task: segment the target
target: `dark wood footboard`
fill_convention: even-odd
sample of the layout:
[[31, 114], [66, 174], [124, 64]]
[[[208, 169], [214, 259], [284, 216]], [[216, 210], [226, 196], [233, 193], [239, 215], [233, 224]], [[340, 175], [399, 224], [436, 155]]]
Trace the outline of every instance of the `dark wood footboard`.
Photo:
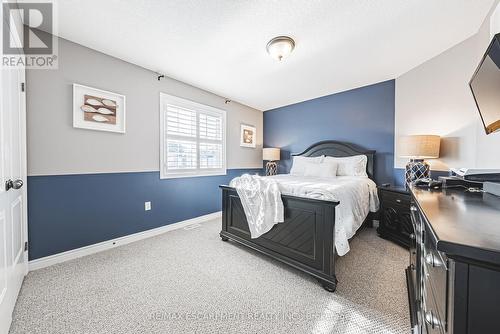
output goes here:
[[[246, 217], [239, 197], [235, 189], [227, 186], [219, 186], [222, 190], [222, 228], [220, 235], [223, 241], [232, 240], [249, 247], [309, 274], [317, 278], [326, 290], [331, 292], [335, 291], [337, 282], [335, 271], [335, 258], [336, 252], [334, 240], [335, 216], [335, 208], [340, 202], [318, 200], [291, 196], [282, 195], [285, 212], [285, 221], [274, 226], [270, 231], [256, 239], [251, 239]], [[326, 156], [337, 157], [348, 157], [360, 155], [366, 155], [366, 175], [373, 180], [375, 151], [371, 150], [366, 150], [356, 145], [337, 141], [322, 141], [311, 146], [297, 156], [312, 157]], [[369, 214], [363, 225], [372, 226], [372, 214]]]
[[335, 274], [335, 248], [334, 239], [335, 207], [340, 203], [336, 202], [282, 195], [285, 212], [285, 223], [276, 224], [270, 231], [256, 239], [251, 238], [246, 217], [239, 197], [235, 189], [227, 186], [219, 186], [222, 190], [222, 228], [220, 235], [223, 241], [231, 240], [247, 246], [315, 277], [320, 281], [325, 289], [331, 292], [335, 291], [337, 282]]

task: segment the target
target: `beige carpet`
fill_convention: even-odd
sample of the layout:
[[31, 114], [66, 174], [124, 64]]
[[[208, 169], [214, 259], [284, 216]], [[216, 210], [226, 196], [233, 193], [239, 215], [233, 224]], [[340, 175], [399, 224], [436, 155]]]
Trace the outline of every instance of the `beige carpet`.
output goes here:
[[156, 237], [29, 273], [25, 281], [15, 310], [11, 333], [87, 333], [330, 333], [409, 333], [408, 309], [404, 270], [408, 260], [407, 250], [378, 237], [374, 229], [365, 229], [351, 241], [351, 252], [338, 260], [337, 271], [339, 282], [336, 293], [326, 293], [315, 279], [232, 242], [222, 242], [219, 237], [220, 219], [190, 230], [181, 229]]

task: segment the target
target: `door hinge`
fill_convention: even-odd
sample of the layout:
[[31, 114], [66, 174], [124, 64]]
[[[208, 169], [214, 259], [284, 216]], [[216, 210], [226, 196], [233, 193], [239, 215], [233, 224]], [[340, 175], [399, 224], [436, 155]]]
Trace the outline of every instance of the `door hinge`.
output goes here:
[[23, 81], [21, 84], [21, 91], [24, 92], [25, 92], [25, 84]]
[[28, 249], [28, 244], [27, 240], [24, 244], [24, 251], [27, 251]]

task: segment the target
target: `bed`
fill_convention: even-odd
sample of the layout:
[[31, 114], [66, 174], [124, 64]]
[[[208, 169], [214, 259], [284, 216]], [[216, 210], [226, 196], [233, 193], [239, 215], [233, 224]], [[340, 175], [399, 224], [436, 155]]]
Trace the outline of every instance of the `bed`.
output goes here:
[[[274, 225], [271, 230], [258, 238], [252, 240], [244, 210], [236, 189], [225, 185], [221, 185], [222, 193], [222, 229], [219, 235], [223, 241], [233, 241], [258, 251], [315, 277], [328, 292], [335, 292], [337, 281], [335, 273], [335, 264], [337, 253], [335, 241], [336, 227], [336, 215], [340, 215], [341, 211], [336, 209], [340, 201], [309, 198], [285, 194], [281, 196], [284, 207], [284, 222]], [[352, 144], [336, 141], [324, 141], [315, 144], [296, 156], [311, 157], [327, 156], [338, 157], [345, 157], [363, 155], [367, 156], [366, 171], [369, 179], [373, 180], [375, 151], [367, 150]], [[289, 194], [298, 188], [293, 186], [294, 182], [303, 183], [305, 179], [295, 179], [289, 176], [278, 175], [273, 177], [290, 188]], [[347, 226], [346, 240], [352, 236], [359, 226]], [[372, 226], [372, 214], [368, 213], [362, 225]], [[315, 182], [315, 180], [305, 180], [309, 182]]]

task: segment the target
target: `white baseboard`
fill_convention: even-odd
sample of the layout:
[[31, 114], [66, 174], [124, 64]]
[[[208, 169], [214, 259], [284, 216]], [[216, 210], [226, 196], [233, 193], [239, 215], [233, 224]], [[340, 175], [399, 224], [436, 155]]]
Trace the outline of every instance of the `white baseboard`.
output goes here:
[[222, 211], [217, 212], [179, 222], [133, 234], [94, 244], [41, 258], [29, 261], [29, 271], [31, 271], [47, 267], [55, 264], [64, 262], [113, 248], [144, 239], [162, 234], [174, 230], [182, 228], [194, 224], [198, 224], [218, 218], [222, 217]]

